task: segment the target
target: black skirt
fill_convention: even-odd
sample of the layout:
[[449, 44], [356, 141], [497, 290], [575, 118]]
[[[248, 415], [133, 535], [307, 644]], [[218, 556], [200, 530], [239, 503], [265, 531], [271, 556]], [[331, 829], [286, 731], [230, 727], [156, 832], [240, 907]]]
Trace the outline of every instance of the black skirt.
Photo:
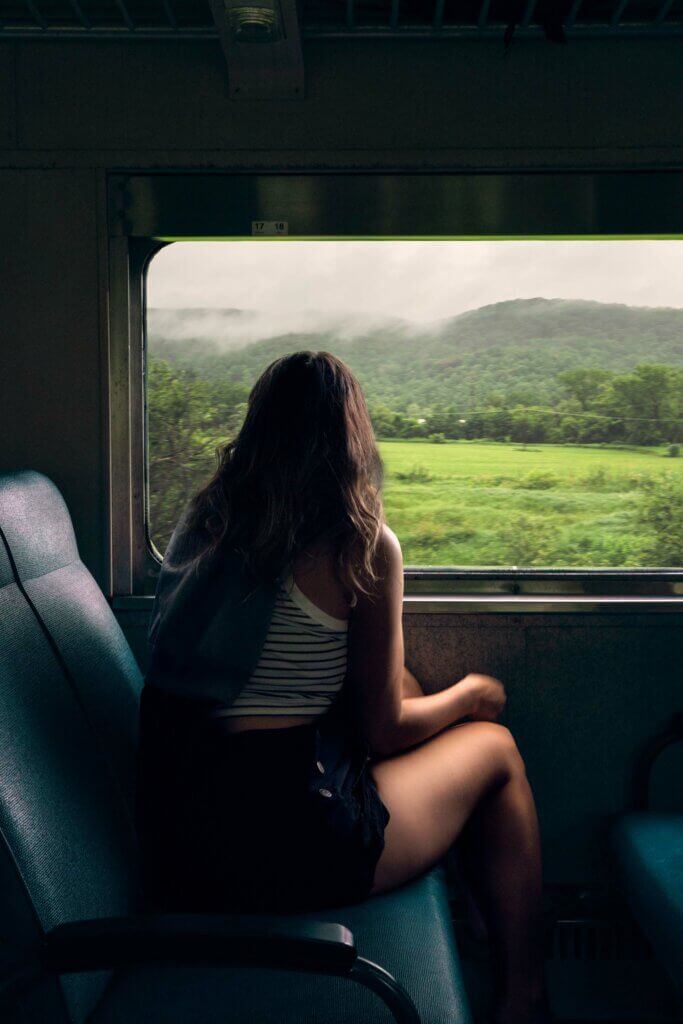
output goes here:
[[137, 799], [137, 824], [141, 850], [144, 909], [162, 911], [234, 911], [297, 912], [362, 901], [371, 891], [389, 814], [378, 793], [370, 771], [367, 750], [354, 736], [339, 708], [302, 726], [229, 733], [209, 717], [209, 704], [170, 695], [148, 685], [143, 689]]

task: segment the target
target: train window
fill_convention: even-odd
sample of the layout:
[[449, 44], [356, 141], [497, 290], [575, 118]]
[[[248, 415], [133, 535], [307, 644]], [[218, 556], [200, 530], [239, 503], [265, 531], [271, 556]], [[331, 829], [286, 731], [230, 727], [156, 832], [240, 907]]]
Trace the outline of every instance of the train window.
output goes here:
[[385, 467], [385, 506], [388, 520], [401, 539], [406, 567], [587, 570], [680, 567], [683, 557], [683, 241], [671, 239], [473, 240], [442, 239], [310, 240], [177, 241], [161, 248], [148, 265], [146, 290], [148, 536], [156, 554], [162, 553], [185, 500], [213, 470], [217, 445], [238, 431], [251, 385], [272, 358], [302, 348], [330, 350], [350, 364], [364, 386]]

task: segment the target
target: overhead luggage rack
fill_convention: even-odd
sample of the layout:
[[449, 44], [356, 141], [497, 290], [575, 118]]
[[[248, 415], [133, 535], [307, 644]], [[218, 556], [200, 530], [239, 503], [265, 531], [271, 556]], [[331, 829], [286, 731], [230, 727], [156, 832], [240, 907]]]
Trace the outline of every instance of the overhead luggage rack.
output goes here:
[[[300, 7], [299, 27], [303, 38], [456, 38], [463, 39], [502, 38], [514, 28], [515, 37], [576, 38], [594, 36], [609, 38], [649, 35], [660, 36], [683, 33], [683, 0], [304, 0]], [[0, 0], [0, 38], [6, 38], [213, 39], [218, 35], [208, 0]]]

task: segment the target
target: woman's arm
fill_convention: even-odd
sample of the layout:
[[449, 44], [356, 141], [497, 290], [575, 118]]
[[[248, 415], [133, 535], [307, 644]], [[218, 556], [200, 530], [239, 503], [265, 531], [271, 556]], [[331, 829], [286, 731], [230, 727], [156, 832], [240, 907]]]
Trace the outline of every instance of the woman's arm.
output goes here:
[[403, 679], [402, 694], [404, 698], [409, 697], [423, 696], [424, 692], [421, 685], [417, 679], [407, 666], [404, 666]]
[[385, 526], [376, 557], [376, 568], [380, 581], [373, 596], [360, 595], [351, 615], [349, 633], [349, 659], [348, 676], [355, 698], [364, 734], [372, 752], [380, 756], [387, 756], [425, 740], [462, 718], [477, 711], [479, 700], [479, 679], [487, 677], [468, 676], [440, 692], [424, 696], [403, 696], [405, 675], [402, 617], [403, 589], [403, 561], [399, 542], [394, 533]]

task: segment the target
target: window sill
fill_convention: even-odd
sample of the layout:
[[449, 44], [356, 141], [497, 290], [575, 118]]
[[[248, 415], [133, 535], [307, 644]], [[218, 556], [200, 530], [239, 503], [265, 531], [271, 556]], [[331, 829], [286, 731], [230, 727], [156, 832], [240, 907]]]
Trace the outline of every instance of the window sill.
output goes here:
[[[553, 595], [424, 595], [407, 595], [404, 599], [404, 613], [409, 614], [487, 614], [492, 613], [517, 614], [524, 613], [545, 614], [560, 613], [569, 614], [584, 613], [599, 614], [658, 613], [671, 612], [683, 614], [683, 597], [659, 596], [639, 597], [635, 596]], [[123, 595], [112, 598], [113, 611], [130, 612], [150, 612], [153, 600], [152, 596]]]

